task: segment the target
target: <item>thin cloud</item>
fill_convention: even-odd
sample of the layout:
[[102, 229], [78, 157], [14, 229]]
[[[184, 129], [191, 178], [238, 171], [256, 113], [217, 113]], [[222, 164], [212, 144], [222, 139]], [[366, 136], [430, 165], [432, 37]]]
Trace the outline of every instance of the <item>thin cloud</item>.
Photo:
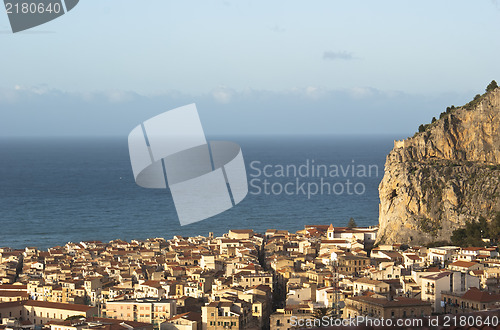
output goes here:
[[323, 59], [326, 60], [352, 60], [356, 59], [353, 54], [354, 53], [343, 51], [325, 51], [323, 54]]
[[272, 31], [278, 33], [282, 33], [286, 31], [286, 29], [277, 25], [276, 25], [272, 27], [270, 27], [271, 32]]
[[[46, 85], [32, 86], [15, 85], [5, 88], [0, 85], [0, 106], [2, 113], [0, 124], [0, 138], [4, 136], [65, 136], [69, 135], [94, 136], [126, 136], [137, 123], [170, 109], [186, 104], [197, 103], [208, 135], [243, 134], [376, 134], [398, 133], [413, 134], [417, 124], [441, 111], [444, 104], [458, 103], [468, 97], [460, 94], [422, 95], [380, 90], [370, 87], [355, 87], [348, 89], [333, 89], [312, 85], [279, 91], [246, 89], [238, 90], [225, 86], [220, 86], [207, 93], [189, 94], [177, 91], [163, 91], [151, 95], [122, 90], [79, 92], [60, 90]], [[234, 109], [234, 113], [228, 114], [228, 109]]]
[[213, 99], [219, 103], [226, 104], [230, 102], [234, 94], [234, 90], [224, 87], [220, 87], [212, 91], [212, 95]]

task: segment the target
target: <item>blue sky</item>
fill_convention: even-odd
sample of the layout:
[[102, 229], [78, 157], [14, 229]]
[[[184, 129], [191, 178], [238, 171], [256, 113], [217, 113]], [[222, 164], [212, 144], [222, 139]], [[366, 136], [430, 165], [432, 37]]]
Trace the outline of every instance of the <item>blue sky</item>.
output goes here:
[[500, 52], [500, 5], [495, 1], [374, 1], [364, 0], [342, 1], [194, 1], [82, 0], [71, 12], [49, 23], [21, 33], [11, 34], [6, 13], [0, 13], [0, 33], [2, 69], [0, 76], [0, 136], [57, 135], [126, 135], [137, 123], [171, 108], [196, 101], [207, 134], [386, 134], [411, 135], [421, 122], [427, 122], [450, 104], [463, 104], [485, 88], [492, 79], [500, 79], [498, 56]]

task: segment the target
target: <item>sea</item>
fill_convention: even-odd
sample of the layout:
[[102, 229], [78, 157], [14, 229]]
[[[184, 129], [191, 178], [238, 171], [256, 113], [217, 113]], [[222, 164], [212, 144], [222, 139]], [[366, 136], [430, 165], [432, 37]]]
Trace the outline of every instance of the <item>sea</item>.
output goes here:
[[221, 137], [208, 137], [209, 140], [227, 140], [240, 144], [246, 165], [249, 192], [243, 201], [223, 213], [189, 225], [181, 227], [169, 189], [146, 189], [136, 185], [131, 168], [126, 137], [85, 137], [1, 138], [0, 143], [0, 247], [21, 248], [32, 245], [41, 249], [88, 240], [110, 241], [115, 239], [140, 240], [155, 237], [170, 239], [175, 235], [190, 236], [227, 233], [231, 229], [252, 229], [257, 232], [264, 232], [268, 229], [282, 229], [294, 232], [314, 224], [345, 226], [352, 216], [359, 227], [378, 225], [378, 186], [383, 176], [386, 156], [393, 146], [394, 136], [225, 136]]

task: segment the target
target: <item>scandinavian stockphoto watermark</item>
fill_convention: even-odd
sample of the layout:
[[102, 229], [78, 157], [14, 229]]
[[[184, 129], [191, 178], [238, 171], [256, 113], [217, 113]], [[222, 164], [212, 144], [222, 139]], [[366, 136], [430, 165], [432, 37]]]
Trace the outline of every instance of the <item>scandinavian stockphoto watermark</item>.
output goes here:
[[203, 220], [221, 213], [240, 203], [249, 192], [253, 195], [302, 195], [309, 200], [317, 195], [363, 195], [366, 191], [366, 178], [378, 177], [379, 173], [378, 165], [357, 163], [353, 160], [347, 164], [320, 163], [313, 159], [306, 159], [302, 163], [286, 164], [269, 164], [255, 159], [249, 163], [250, 170], [247, 178], [246, 169], [241, 149], [237, 144], [226, 141], [207, 141], [195, 104], [191, 104], [165, 112], [147, 120], [133, 129], [129, 135], [128, 140], [130, 159], [135, 181], [140, 187], [165, 189], [169, 188], [181, 225], [185, 225]]
[[418, 329], [425, 328], [473, 328], [480, 328], [484, 326], [496, 328], [500, 323], [499, 317], [495, 315], [453, 315], [431, 316], [425, 316], [418, 318], [379, 318], [360, 315], [352, 318], [344, 318], [344, 319], [325, 316], [318, 318], [291, 316], [287, 323], [292, 327], [301, 329], [327, 327], [335, 327], [386, 328], [392, 328], [396, 329], [407, 328], [414, 328]]
[[363, 195], [366, 191], [366, 185], [364, 179], [372, 177], [378, 177], [379, 173], [378, 165], [374, 164], [358, 164], [353, 160], [347, 164], [335, 164], [319, 163], [313, 159], [307, 159], [299, 164], [266, 164], [261, 161], [254, 160], [250, 164], [249, 180], [250, 194], [255, 195], [302, 195], [309, 199], [317, 195]]
[[73, 9], [78, 4], [79, 0], [4, 0], [5, 9], [8, 16], [12, 31], [14, 33], [22, 31], [44, 24], [61, 16]]
[[200, 221], [226, 211], [243, 200], [248, 192], [248, 185], [244, 161], [241, 149], [237, 144], [226, 141], [213, 141], [207, 142], [195, 104], [185, 106], [168, 111], [145, 121], [133, 129], [129, 135], [128, 142], [131, 164], [135, 180], [138, 185], [145, 188], [151, 188], [170, 189], [181, 226]]

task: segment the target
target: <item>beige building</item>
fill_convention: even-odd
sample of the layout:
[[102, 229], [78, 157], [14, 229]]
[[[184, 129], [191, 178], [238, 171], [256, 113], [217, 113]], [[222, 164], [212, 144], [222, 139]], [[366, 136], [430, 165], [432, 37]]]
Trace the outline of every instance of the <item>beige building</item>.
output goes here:
[[161, 324], [160, 326], [160, 330], [202, 330], [202, 318], [201, 313], [195, 312], [188, 312], [177, 315]]
[[447, 261], [451, 261], [453, 260], [453, 256], [457, 255], [460, 249], [459, 247], [453, 246], [441, 246], [443, 247], [439, 247], [429, 248], [427, 252], [427, 260], [429, 264], [443, 264]]
[[483, 269], [483, 265], [479, 263], [475, 262], [467, 261], [456, 261], [450, 264], [449, 264], [447, 268], [451, 270], [463, 272], [468, 272], [474, 270], [478, 270]]
[[153, 325], [148, 323], [144, 323], [128, 321], [110, 319], [104, 318], [87, 318], [84, 320], [79, 319], [75, 320], [57, 321], [49, 322], [48, 325], [50, 325], [50, 330], [153, 330]]
[[73, 316], [91, 317], [98, 314], [97, 307], [95, 307], [84, 305], [48, 302], [32, 300], [25, 301], [20, 301], [4, 303], [0, 303], [0, 319], [5, 318], [14, 318], [29, 321], [36, 325], [42, 325], [52, 321], [61, 321]]
[[360, 278], [353, 281], [353, 293], [355, 296], [360, 294], [364, 292], [371, 292], [383, 295], [389, 294], [390, 290], [390, 285], [384, 282], [367, 278]]
[[474, 287], [465, 292], [454, 293], [452, 292], [442, 292], [442, 300], [444, 303], [444, 312], [458, 314], [459, 313], [467, 313], [487, 310], [489, 309], [498, 308], [500, 303], [500, 295], [482, 291]]
[[338, 257], [338, 272], [345, 275], [353, 275], [361, 272], [370, 265], [370, 258], [362, 256], [348, 255], [343, 255]]
[[340, 227], [335, 227], [331, 224], [327, 230], [327, 237], [329, 240], [340, 239], [354, 240], [358, 240], [364, 243], [364, 245], [372, 244], [375, 242], [378, 229], [377, 227], [358, 227], [354, 228]]
[[242, 229], [238, 230], [236, 229], [231, 229], [233, 230], [229, 230], [228, 237], [228, 238], [235, 239], [249, 239], [253, 237], [254, 233], [252, 229]]
[[295, 288], [292, 287], [288, 289], [286, 300], [286, 305], [296, 305], [310, 301], [316, 301], [316, 292], [317, 286], [315, 283], [311, 283], [307, 282], [300, 285]]
[[480, 279], [467, 273], [465, 273], [454, 271], [441, 271], [441, 272], [421, 277], [421, 299], [433, 303], [435, 313], [436, 312], [443, 312], [443, 306], [441, 306], [441, 295], [443, 291], [452, 292], [463, 292], [472, 287], [479, 287]]
[[136, 300], [130, 300], [110, 301], [106, 302], [105, 315], [109, 318], [120, 319], [130, 321], [134, 321], [148, 323], [153, 323], [157, 327], [163, 322], [173, 317], [176, 313], [176, 301], [168, 299], [163, 300], [147, 299], [138, 299]]
[[426, 316], [431, 315], [432, 311], [431, 303], [417, 299], [400, 297], [390, 300], [383, 298], [376, 298], [365, 296], [358, 296], [346, 298], [343, 314], [345, 318], [354, 318], [358, 316], [369, 316], [379, 318], [401, 318]]
[[252, 319], [251, 304], [243, 301], [237, 303], [225, 301], [223, 302], [212, 302], [202, 307], [202, 329], [205, 330], [228, 329], [251, 329], [255, 326], [251, 322]]
[[403, 254], [403, 263], [405, 268], [410, 269], [419, 268], [424, 266], [425, 264], [425, 258], [414, 253], [405, 253], [407, 254]]
[[234, 283], [238, 284], [244, 288], [246, 288], [258, 285], [266, 285], [270, 287], [272, 290], [273, 286], [273, 275], [268, 273], [262, 273], [256, 274], [248, 273], [250, 274], [245, 274], [239, 275], [234, 277]]
[[18, 301], [27, 300], [29, 297], [27, 292], [25, 291], [16, 291], [0, 290], [0, 302], [7, 302]]
[[270, 320], [270, 330], [289, 330], [295, 328], [292, 323], [292, 319], [302, 319], [306, 320], [312, 318], [313, 308], [308, 304], [302, 304], [298, 305], [293, 305], [287, 306], [282, 309], [278, 309], [271, 315]]

